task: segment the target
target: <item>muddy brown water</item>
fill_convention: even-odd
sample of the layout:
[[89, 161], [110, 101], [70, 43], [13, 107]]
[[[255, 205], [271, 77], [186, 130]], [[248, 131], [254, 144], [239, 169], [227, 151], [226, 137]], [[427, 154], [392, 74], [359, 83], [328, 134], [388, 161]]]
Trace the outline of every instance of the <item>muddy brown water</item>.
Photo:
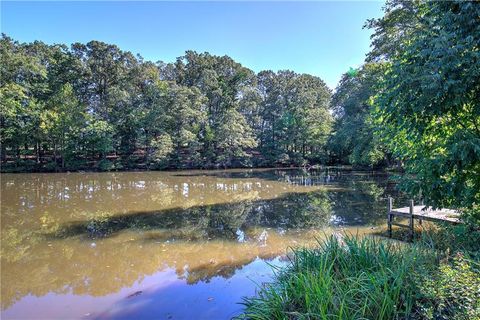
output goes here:
[[37, 174], [1, 174], [1, 319], [46, 319], [228, 319], [240, 313], [242, 297], [254, 295], [258, 285], [271, 279], [273, 273], [272, 268], [284, 266], [287, 262], [286, 253], [297, 246], [313, 246], [321, 238], [333, 232], [370, 233], [385, 223], [385, 196], [398, 194], [386, 173], [348, 171], [329, 168], [321, 170], [275, 169], [208, 171]]

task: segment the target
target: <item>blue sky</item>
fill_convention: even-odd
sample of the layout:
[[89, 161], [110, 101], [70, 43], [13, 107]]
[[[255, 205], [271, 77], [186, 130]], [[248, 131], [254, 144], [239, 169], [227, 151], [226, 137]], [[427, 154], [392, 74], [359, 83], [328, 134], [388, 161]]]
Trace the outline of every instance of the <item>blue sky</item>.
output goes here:
[[335, 87], [341, 75], [351, 67], [357, 67], [362, 63], [369, 48], [371, 30], [361, 29], [367, 18], [382, 16], [382, 1], [261, 2], [118, 2], [81, 1], [71, 2], [60, 1], [52, 2], [11, 2], [1, 1], [1, 31], [18, 41], [25, 42], [40, 40], [50, 44], [55, 43], [70, 44], [74, 42], [87, 42], [91, 40], [98, 40], [118, 45], [121, 49], [141, 54], [146, 60], [171, 62], [187, 50], [206, 51], [218, 55], [226, 54], [254, 71], [288, 69], [301, 73], [308, 73], [321, 77], [331, 88]]

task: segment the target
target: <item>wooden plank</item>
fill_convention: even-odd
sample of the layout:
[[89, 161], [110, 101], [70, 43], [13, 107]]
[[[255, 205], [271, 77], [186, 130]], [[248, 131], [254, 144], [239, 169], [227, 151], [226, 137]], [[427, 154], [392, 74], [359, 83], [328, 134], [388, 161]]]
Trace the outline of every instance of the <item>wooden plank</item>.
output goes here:
[[438, 222], [446, 222], [458, 224], [463, 223], [460, 219], [456, 218], [445, 218], [437, 217], [433, 216], [423, 215], [414, 214], [414, 218], [415, 218], [427, 221]]
[[[410, 206], [408, 207], [393, 208], [392, 211], [393, 211], [401, 213], [408, 214], [410, 213]], [[422, 205], [418, 205], [413, 207], [415, 213], [425, 212], [425, 210], [424, 210], [426, 207]]]
[[410, 226], [408, 225], [398, 223], [394, 222], [392, 222], [391, 225], [394, 226], [406, 228], [410, 228]]
[[[424, 206], [413, 206], [413, 214], [414, 218], [427, 220], [432, 221], [443, 221], [461, 223], [460, 217], [460, 213], [454, 210], [449, 209], [435, 210], [431, 210], [428, 207], [426, 211]], [[392, 209], [391, 214], [408, 218], [410, 218], [410, 207], [404, 207], [402, 208], [396, 208]]]
[[[434, 210], [430, 207], [422, 206], [414, 206], [413, 208], [414, 213], [436, 213], [447, 214], [458, 215], [461, 213], [457, 211], [452, 209], [446, 209], [448, 208]], [[409, 207], [394, 208], [391, 210], [397, 212], [402, 213], [410, 213], [410, 205]]]

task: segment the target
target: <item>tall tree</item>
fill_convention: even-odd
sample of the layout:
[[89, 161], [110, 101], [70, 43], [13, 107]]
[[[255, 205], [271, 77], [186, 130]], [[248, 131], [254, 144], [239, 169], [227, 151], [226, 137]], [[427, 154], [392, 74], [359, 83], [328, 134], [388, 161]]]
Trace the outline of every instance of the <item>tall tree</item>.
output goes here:
[[202, 143], [202, 130], [204, 130], [207, 117], [206, 106], [207, 100], [205, 96], [201, 94], [200, 90], [194, 87], [190, 88], [182, 86], [172, 85], [169, 91], [167, 98], [165, 121], [166, 130], [170, 135], [176, 151], [174, 159], [177, 167], [190, 168], [199, 166], [203, 161], [201, 157]]
[[394, 154], [405, 162], [408, 175], [403, 187], [413, 194], [421, 194], [429, 204], [442, 207], [461, 207], [473, 209], [480, 215], [478, 207], [480, 200], [480, 17], [480, 6], [478, 2], [451, 1], [445, 2], [429, 2], [390, 1], [386, 9], [386, 15], [382, 18], [370, 21], [369, 26], [374, 29], [372, 59], [386, 59], [389, 67], [385, 74], [384, 86], [376, 98], [378, 122], [384, 127], [383, 133]]
[[[227, 56], [220, 57], [211, 55], [207, 53], [201, 54], [191, 51], [187, 51], [186, 55], [178, 59], [176, 65], [178, 83], [190, 87], [197, 87], [208, 99], [207, 106], [208, 120], [205, 128], [204, 143], [204, 155], [208, 162], [217, 165], [224, 165], [223, 155], [226, 151], [231, 155], [243, 155], [244, 153], [237, 150], [224, 150], [230, 146], [235, 149], [247, 149], [253, 147], [248, 138], [241, 139], [233, 146], [229, 141], [229, 137], [225, 135], [223, 129], [226, 123], [237, 121], [241, 123], [247, 135], [251, 130], [243, 115], [239, 111], [246, 89], [255, 83], [255, 74], [250, 70], [242, 66]], [[245, 159], [236, 159], [240, 161]]]
[[372, 100], [375, 96], [379, 88], [385, 67], [382, 63], [367, 63], [357, 70], [352, 70], [344, 74], [337, 88], [332, 100], [332, 109], [336, 120], [335, 125], [335, 129], [329, 141], [330, 156], [332, 161], [337, 162], [350, 163], [354, 165], [367, 166], [373, 166], [387, 163], [390, 157], [386, 147], [380, 140], [376, 132], [376, 126], [371, 115], [372, 109]]
[[46, 137], [53, 147], [53, 159], [55, 170], [57, 170], [57, 161], [58, 155], [60, 155], [61, 167], [63, 170], [65, 167], [65, 161], [67, 157], [69, 161], [75, 156], [78, 144], [78, 137], [84, 122], [83, 118], [83, 111], [81, 106], [75, 96], [71, 85], [66, 84], [59, 89], [48, 101], [46, 106], [42, 111], [40, 115], [40, 127], [43, 131], [43, 135]]
[[281, 71], [277, 73], [270, 71], [266, 71], [258, 73], [258, 86], [261, 98], [259, 111], [262, 119], [259, 131], [260, 141], [260, 148], [269, 164], [302, 164], [308, 159], [317, 161], [322, 159], [325, 153], [324, 147], [331, 128], [332, 119], [328, 110], [330, 99], [330, 91], [323, 81], [316, 77], [308, 75], [299, 75], [290, 71]]
[[20, 160], [21, 152], [21, 148], [27, 149], [40, 134], [38, 130], [39, 126], [39, 116], [42, 109], [47, 89], [47, 71], [45, 65], [33, 52], [28, 50], [27, 46], [22, 45], [3, 34], [0, 43], [0, 47], [2, 59], [1, 70], [0, 93], [1, 113], [0, 118], [1, 126], [2, 161], [6, 161], [7, 148], [14, 152], [15, 164]]

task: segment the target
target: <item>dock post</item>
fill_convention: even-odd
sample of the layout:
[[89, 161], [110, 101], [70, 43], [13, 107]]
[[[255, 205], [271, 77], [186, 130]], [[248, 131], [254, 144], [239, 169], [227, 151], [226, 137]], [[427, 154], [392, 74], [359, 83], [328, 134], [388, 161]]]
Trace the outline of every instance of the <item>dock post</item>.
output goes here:
[[410, 200], [409, 213], [409, 237], [413, 242], [414, 230], [414, 215], [413, 217], [414, 211], [414, 200]]
[[389, 238], [392, 238], [392, 223], [393, 217], [391, 213], [393, 206], [393, 201], [392, 197], [388, 197], [388, 201], [387, 216], [387, 224], [388, 234]]
[[[423, 222], [421, 218], [419, 218], [418, 221], [420, 226], [422, 226], [422, 222]], [[421, 204], [423, 207], [424, 205], [424, 201], [422, 197]]]

